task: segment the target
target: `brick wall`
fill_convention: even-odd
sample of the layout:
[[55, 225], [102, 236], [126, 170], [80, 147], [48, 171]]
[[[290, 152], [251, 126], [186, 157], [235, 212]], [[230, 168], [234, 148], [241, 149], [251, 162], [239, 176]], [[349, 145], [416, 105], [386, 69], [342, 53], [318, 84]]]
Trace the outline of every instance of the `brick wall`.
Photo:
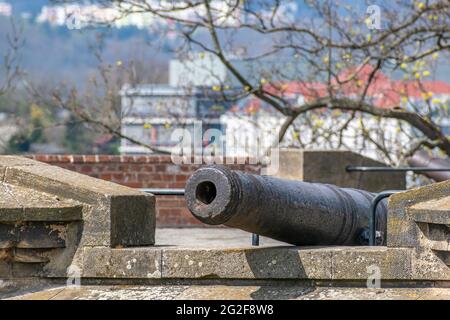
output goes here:
[[[134, 188], [184, 188], [186, 182], [189, 177], [200, 165], [177, 165], [173, 164], [169, 155], [129, 156], [94, 155], [31, 155], [30, 158], [67, 169]], [[189, 212], [187, 208], [183, 197], [179, 196], [158, 196], [156, 204], [157, 212], [157, 226], [185, 227], [188, 226], [203, 226], [203, 224], [194, 218]], [[245, 164], [243, 165], [232, 165], [233, 169], [241, 170], [258, 173], [260, 168], [256, 165]]]

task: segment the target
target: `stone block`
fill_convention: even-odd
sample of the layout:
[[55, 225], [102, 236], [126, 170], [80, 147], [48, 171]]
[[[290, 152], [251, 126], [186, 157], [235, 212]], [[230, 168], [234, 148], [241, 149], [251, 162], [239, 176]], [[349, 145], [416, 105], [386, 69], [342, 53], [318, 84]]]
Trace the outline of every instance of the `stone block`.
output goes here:
[[283, 248], [233, 249], [163, 249], [163, 265], [162, 278], [214, 278], [237, 279], [329, 279], [331, 275], [331, 254], [325, 250], [315, 249], [299, 249], [295, 247], [287, 247]]
[[[142, 193], [136, 190], [109, 182], [38, 162], [33, 160], [16, 157], [5, 156], [0, 158], [0, 167], [6, 168], [3, 180], [3, 185], [8, 185], [13, 192], [24, 200], [16, 199], [21, 204], [22, 212], [13, 208], [4, 208], [8, 213], [8, 219], [15, 221], [27, 219], [44, 219], [46, 214], [60, 221], [65, 221], [68, 217], [82, 219], [84, 227], [81, 245], [98, 246], [106, 245], [111, 247], [142, 246], [154, 244], [155, 215], [155, 203], [154, 196]], [[31, 192], [23, 192], [24, 188], [28, 188]], [[14, 201], [10, 199], [9, 203], [14, 203]], [[61, 220], [56, 218], [61, 215]]]
[[425, 248], [419, 248], [414, 250], [412, 256], [412, 274], [414, 279], [421, 280], [447, 281], [450, 280], [450, 267], [439, 257], [439, 253], [429, 249]]
[[153, 247], [135, 248], [113, 249], [106, 247], [99, 247], [89, 248], [87, 247], [83, 249], [83, 264], [81, 267], [82, 273], [82, 277], [93, 278], [131, 278], [146, 279], [161, 278], [161, 250]]
[[[2, 278], [3, 279], [8, 279], [12, 277], [12, 268], [10, 263], [1, 259], [2, 254], [2, 250], [0, 248], [0, 282]], [[0, 287], [1, 289], [1, 285]]]
[[137, 195], [115, 196], [111, 197], [110, 215], [111, 223], [111, 247], [119, 245], [123, 246], [150, 245], [154, 244], [155, 240], [155, 198], [142, 193]]
[[426, 244], [425, 234], [420, 228], [420, 223], [429, 223], [438, 224], [445, 221], [447, 214], [446, 210], [441, 210], [444, 206], [448, 204], [447, 198], [450, 193], [450, 180], [445, 182], [437, 183], [409, 190], [392, 195], [389, 199], [388, 206], [389, 211], [387, 225], [387, 245], [390, 247], [412, 247], [419, 248]]
[[12, 263], [12, 277], [17, 278], [38, 277], [43, 277], [44, 273], [43, 269], [44, 263], [29, 263], [16, 262]]
[[383, 247], [349, 247], [345, 248], [338, 248], [332, 251], [333, 275], [333, 280], [366, 280], [371, 276], [379, 272], [381, 277], [381, 281], [386, 280], [407, 280], [412, 278], [411, 261], [411, 250], [407, 249], [394, 249]]
[[368, 172], [347, 172], [345, 168], [349, 165], [354, 166], [385, 166], [385, 164], [349, 151], [329, 150], [310, 150], [292, 149], [288, 148], [286, 149], [280, 149], [279, 160], [279, 170], [277, 176], [281, 178], [300, 180], [308, 182], [312, 182], [332, 184], [343, 187], [362, 189], [374, 192], [391, 189], [396, 189], [403, 190], [406, 186], [405, 173], [379, 172], [374, 173]]

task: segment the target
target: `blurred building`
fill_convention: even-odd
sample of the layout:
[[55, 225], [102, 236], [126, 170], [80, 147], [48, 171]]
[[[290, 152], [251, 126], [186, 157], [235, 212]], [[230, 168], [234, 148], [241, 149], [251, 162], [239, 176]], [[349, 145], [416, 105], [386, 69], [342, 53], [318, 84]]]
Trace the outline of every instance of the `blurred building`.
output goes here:
[[[201, 86], [218, 86], [241, 87], [242, 85], [235, 76], [220, 60], [217, 56], [206, 52], [189, 53], [185, 58], [171, 60], [169, 64], [169, 84], [174, 87]], [[227, 59], [241, 75], [253, 85], [258, 85], [262, 79], [270, 79], [270, 81], [279, 81], [283, 78], [292, 79], [296, 77], [296, 72], [300, 65], [298, 61], [286, 59], [263, 58], [255, 60], [249, 60], [244, 58], [246, 55], [245, 49], [236, 48], [235, 52], [227, 54]]]
[[[223, 133], [222, 149], [217, 150], [225, 152], [227, 156], [249, 156], [255, 146], [260, 149], [268, 149], [277, 139], [284, 117], [271, 106], [253, 96], [237, 99], [238, 95], [243, 89], [234, 77], [220, 61], [210, 55], [201, 55], [185, 60], [174, 60], [170, 62], [169, 85], [143, 85], [135, 87], [125, 87], [122, 91], [122, 130], [123, 134], [144, 143], [168, 151], [179, 142], [171, 140], [171, 135], [176, 128], [186, 128], [194, 137], [195, 121], [202, 121], [202, 135], [209, 129], [217, 129]], [[325, 149], [334, 149], [341, 148], [353, 150], [376, 159], [384, 160], [376, 143], [383, 145], [394, 155], [402, 152], [413, 136], [419, 136], [418, 132], [394, 119], [378, 118], [367, 114], [357, 113], [354, 121], [348, 121], [352, 113], [326, 109], [320, 109], [299, 117], [289, 129], [283, 140], [283, 145]], [[442, 128], [445, 133], [450, 135], [449, 107], [450, 99], [450, 84], [438, 81], [403, 81], [391, 79], [382, 72], [377, 72], [367, 90], [364, 101], [382, 109], [394, 108], [399, 106], [433, 118]], [[270, 84], [265, 85], [266, 90], [294, 105], [301, 105], [329, 95], [325, 83], [315, 82], [283, 81], [271, 78]], [[368, 65], [358, 70], [358, 77], [353, 81], [343, 81], [356, 71], [351, 69], [346, 70], [339, 75], [340, 79], [343, 83], [335, 93], [337, 97], [359, 99], [365, 90], [364, 86], [374, 69]], [[260, 79], [275, 66], [268, 64], [266, 69], [254, 66], [236, 57], [231, 63], [250, 80]], [[149, 149], [122, 138], [121, 153], [149, 153]], [[208, 136], [202, 143], [208, 144]]]
[[6, 2], [0, 1], [0, 16], [4, 16], [8, 17], [12, 15], [12, 5]]
[[[154, 85], [142, 85], [131, 88], [124, 87], [121, 92], [122, 102], [122, 133], [127, 136], [143, 143], [151, 145], [161, 150], [169, 151], [178, 142], [171, 139], [171, 135], [176, 128], [183, 128], [194, 134], [194, 126], [196, 121], [202, 121], [202, 133], [211, 128], [223, 132], [224, 128], [220, 120], [220, 116], [232, 107], [234, 101], [223, 101], [223, 92], [219, 92], [207, 87], [178, 87], [167, 85]], [[127, 154], [150, 153], [149, 149], [133, 143], [126, 139], [122, 139], [120, 151]], [[225, 94], [231, 94], [231, 90]]]
[[[209, 129], [217, 129], [224, 134], [228, 124], [221, 117], [237, 104], [237, 97], [243, 90], [242, 86], [233, 75], [222, 63], [219, 59], [211, 54], [199, 52], [201, 53], [192, 53], [182, 59], [171, 60], [169, 66], [169, 83], [165, 85], [155, 84], [140, 85], [133, 87], [126, 86], [120, 91], [122, 110], [122, 133], [126, 136], [165, 151], [170, 150], [178, 141], [172, 141], [171, 136], [174, 130], [178, 128], [186, 129], [194, 135], [194, 122], [201, 120], [202, 124], [202, 136]], [[293, 63], [288, 61], [282, 62], [266, 59], [257, 63], [247, 61], [241, 57], [246, 53], [237, 50], [228, 57], [236, 68], [247, 78], [255, 81], [255, 85], [262, 79], [270, 77], [276, 80], [275, 74], [280, 74], [275, 68], [280, 68], [294, 72], [295, 68], [287, 66]], [[148, 148], [132, 142], [128, 139], [122, 139], [120, 151], [127, 154], [146, 153], [150, 152]]]
[[[356, 113], [352, 121], [348, 121], [352, 116], [351, 112], [345, 112], [323, 108], [312, 111], [297, 118], [284, 137], [282, 145], [320, 149], [340, 149], [352, 150], [375, 159], [386, 161], [386, 156], [380, 148], [385, 148], [390, 155], [391, 161], [396, 162], [399, 155], [408, 150], [409, 145], [414, 138], [418, 138], [422, 136], [417, 130], [396, 119], [382, 118], [363, 113]], [[441, 127], [446, 136], [450, 136], [450, 84], [440, 81], [423, 80], [405, 81], [391, 79], [382, 72], [377, 72], [367, 91], [364, 101], [371, 104], [380, 109], [390, 109], [398, 106], [430, 118]], [[227, 138], [241, 142], [240, 150], [245, 150], [246, 141], [254, 136], [263, 129], [267, 133], [272, 132], [273, 136], [281, 127], [284, 118], [265, 102], [253, 97], [248, 97], [240, 101], [221, 118], [228, 128]], [[328, 95], [326, 84], [314, 82], [281, 82], [274, 85], [268, 85], [265, 89], [295, 105], [311, 102]], [[372, 66], [367, 66], [358, 72], [358, 78], [341, 86], [336, 95], [344, 98], [357, 99], [361, 97], [369, 76], [373, 70]], [[353, 70], [347, 70], [338, 76], [344, 80]], [[278, 137], [274, 136], [272, 140]]]

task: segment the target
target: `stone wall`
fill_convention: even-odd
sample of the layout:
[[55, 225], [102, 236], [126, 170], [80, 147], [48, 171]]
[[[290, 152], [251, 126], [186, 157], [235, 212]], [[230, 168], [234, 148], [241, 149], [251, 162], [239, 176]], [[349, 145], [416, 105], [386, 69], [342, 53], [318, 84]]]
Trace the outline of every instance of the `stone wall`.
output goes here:
[[[127, 156], [97, 155], [31, 155], [30, 158], [77, 172], [130, 187], [135, 188], [184, 188], [186, 181], [189, 177], [200, 165], [177, 165], [173, 164], [169, 155]], [[191, 215], [187, 208], [183, 197], [179, 196], [158, 196], [156, 204], [157, 211], [156, 216], [158, 227], [199, 226], [205, 226]], [[245, 164], [239, 165], [232, 165], [234, 169], [257, 173], [260, 171], [260, 167], [256, 165]]]
[[36, 161], [16, 156], [0, 156], [0, 278], [49, 277], [65, 277], [71, 267], [76, 274], [83, 260], [84, 250], [93, 247], [108, 248], [106, 247], [120, 248], [142, 246], [152, 246], [155, 242], [155, 200], [153, 196], [133, 189]]

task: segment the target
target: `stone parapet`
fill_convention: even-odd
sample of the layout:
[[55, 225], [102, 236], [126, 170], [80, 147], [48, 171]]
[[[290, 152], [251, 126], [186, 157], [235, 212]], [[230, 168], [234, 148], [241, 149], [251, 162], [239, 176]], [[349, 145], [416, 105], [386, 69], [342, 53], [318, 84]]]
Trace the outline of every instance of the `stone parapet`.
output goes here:
[[79, 265], [82, 258], [82, 248], [89, 246], [122, 247], [154, 245], [155, 220], [154, 197], [126, 187], [25, 158], [10, 156], [0, 156], [0, 171], [1, 175], [0, 192], [0, 277], [47, 276], [65, 277], [70, 265]]
[[439, 183], [433, 184], [392, 195], [389, 200], [389, 207], [387, 237], [387, 246], [393, 248], [411, 248], [414, 259], [412, 267], [415, 273], [425, 278], [432, 279], [446, 278], [450, 277], [450, 201], [450, 181], [447, 181]]

